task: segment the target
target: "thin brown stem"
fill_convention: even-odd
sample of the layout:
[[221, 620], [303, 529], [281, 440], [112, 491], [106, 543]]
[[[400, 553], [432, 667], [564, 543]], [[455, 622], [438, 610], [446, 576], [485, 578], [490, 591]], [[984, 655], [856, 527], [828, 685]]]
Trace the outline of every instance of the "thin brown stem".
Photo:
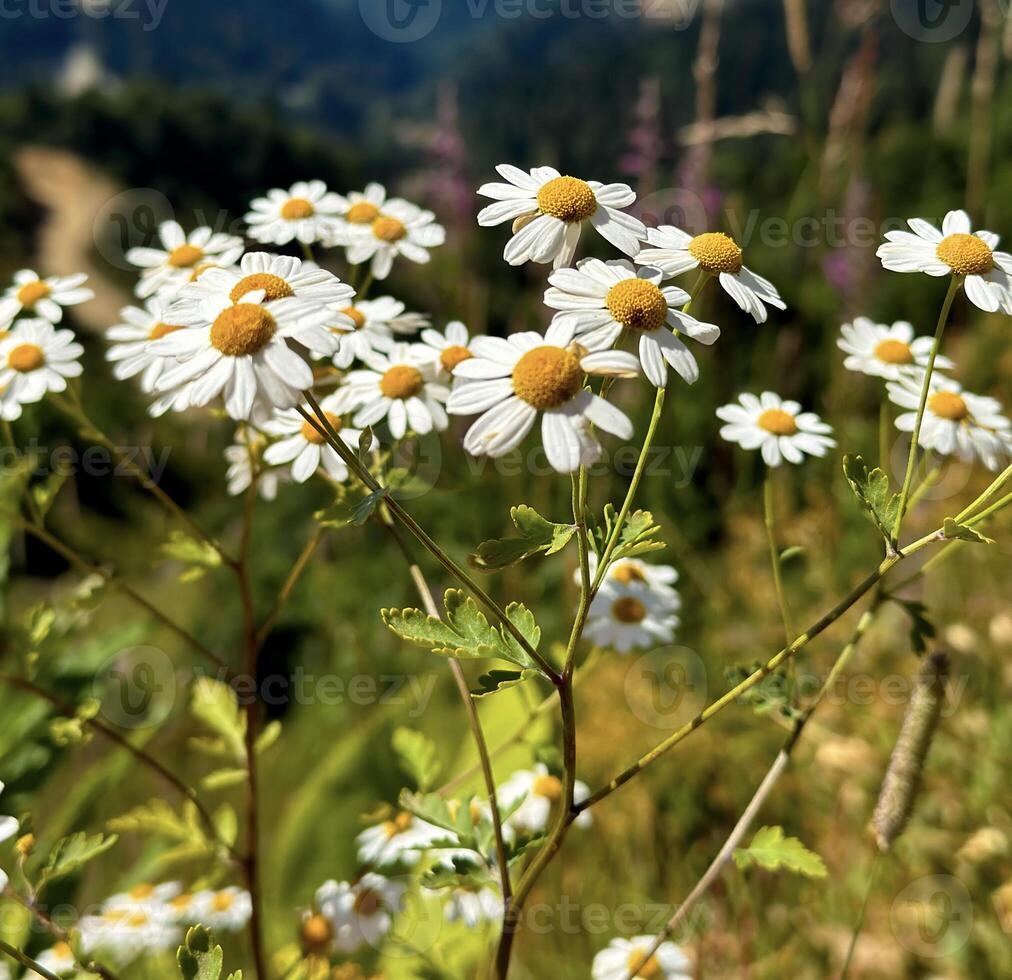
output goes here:
[[318, 527], [297, 558], [280, 590], [268, 615], [257, 632], [256, 639], [257, 647], [260, 648], [272, 631], [290, 598], [309, 562], [315, 553], [325, 533], [324, 527]]

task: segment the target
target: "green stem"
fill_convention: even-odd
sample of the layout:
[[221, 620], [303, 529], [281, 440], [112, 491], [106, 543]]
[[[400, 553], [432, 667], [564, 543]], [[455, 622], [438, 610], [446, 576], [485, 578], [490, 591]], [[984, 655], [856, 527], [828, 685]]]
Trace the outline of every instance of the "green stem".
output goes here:
[[845, 960], [840, 975], [840, 980], [845, 980], [849, 972], [858, 941], [865, 919], [869, 903], [881, 864], [882, 853], [876, 851], [869, 874], [867, 885], [857, 919], [853, 931]]
[[787, 643], [797, 635], [793, 629], [788, 597], [784, 588], [780, 553], [776, 540], [774, 485], [774, 468], [768, 466], [764, 483], [764, 520], [776, 592]]
[[30, 970], [34, 971], [46, 980], [61, 980], [58, 976], [47, 969], [21, 951], [0, 939], [0, 950], [12, 959]]
[[978, 498], [956, 516], [955, 521], [960, 524], [971, 515], [976, 508], [981, 506], [993, 498], [1012, 477], [1012, 465], [1009, 465], [985, 490]]

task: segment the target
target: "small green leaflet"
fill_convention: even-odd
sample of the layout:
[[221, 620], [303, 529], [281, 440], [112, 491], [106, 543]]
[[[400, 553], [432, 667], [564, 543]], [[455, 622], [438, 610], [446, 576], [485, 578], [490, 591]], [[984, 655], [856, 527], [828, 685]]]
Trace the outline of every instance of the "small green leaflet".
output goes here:
[[892, 492], [888, 475], [879, 468], [869, 471], [863, 458], [858, 455], [845, 455], [843, 462], [844, 473], [854, 493], [888, 543], [892, 542], [894, 528], [899, 511], [900, 496]]
[[[177, 949], [177, 961], [183, 980], [220, 980], [223, 967], [223, 951], [221, 946], [217, 944], [212, 934], [204, 926], [198, 925], [188, 929], [184, 944]], [[242, 971], [237, 971], [229, 975], [228, 980], [242, 980]]]
[[201, 677], [194, 683], [191, 705], [191, 714], [218, 735], [217, 745], [223, 755], [245, 765], [246, 759], [245, 735], [246, 731], [246, 717], [240, 709], [234, 692], [226, 683], [207, 677]]
[[[381, 617], [390, 630], [406, 641], [425, 648], [438, 655], [461, 659], [504, 659], [526, 669], [535, 669], [535, 664], [512, 635], [503, 628], [491, 626], [475, 601], [461, 590], [450, 589], [444, 595], [445, 620], [438, 619], [414, 608], [381, 610]], [[506, 610], [506, 615], [535, 650], [540, 642], [540, 630], [529, 610], [520, 603], [512, 603]]]
[[550, 555], [556, 554], [566, 546], [576, 531], [576, 526], [571, 524], [559, 524], [548, 521], [527, 504], [511, 507], [510, 516], [521, 537], [484, 541], [469, 560], [474, 567], [487, 571], [504, 568], [518, 563], [540, 552]]
[[53, 881], [73, 873], [90, 861], [104, 853], [114, 846], [119, 838], [115, 835], [77, 833], [58, 841], [49, 854], [39, 873], [35, 889], [40, 890], [46, 885]]
[[771, 871], [785, 870], [814, 879], [821, 879], [827, 877], [827, 870], [820, 856], [807, 848], [797, 838], [786, 837], [781, 826], [765, 826], [756, 832], [749, 847], [744, 849], [739, 848], [734, 851], [734, 859], [739, 869], [744, 870], [755, 865]]
[[946, 518], [943, 524], [943, 537], [948, 540], [960, 540], [972, 543], [995, 544], [994, 540], [985, 536], [969, 526], [957, 523], [953, 518]]
[[928, 642], [936, 637], [936, 629], [928, 617], [928, 610], [926, 605], [920, 601], [901, 599], [894, 597], [894, 601], [903, 608], [911, 620], [910, 633], [911, 646], [915, 653], [922, 655], [927, 652]]
[[314, 518], [322, 526], [334, 529], [341, 529], [350, 525], [363, 526], [369, 519], [388, 492], [387, 488], [382, 488], [363, 497], [350, 494], [342, 487], [336, 499], [327, 507], [315, 513]]
[[517, 686], [532, 678], [538, 676], [538, 671], [529, 669], [519, 671], [504, 669], [494, 669], [478, 677], [478, 687], [471, 690], [472, 697], [485, 697]]
[[183, 532], [179, 530], [172, 532], [168, 541], [162, 545], [162, 553], [168, 559], [180, 562], [188, 567], [180, 576], [181, 583], [199, 580], [210, 570], [217, 568], [221, 565], [221, 556], [210, 543], [195, 540]]
[[404, 727], [399, 727], [393, 732], [392, 745], [399, 758], [401, 767], [409, 777], [413, 779], [418, 790], [424, 793], [432, 788], [441, 770], [436, 746], [430, 739], [420, 732]]
[[[612, 561], [636, 557], [644, 554], [663, 549], [665, 544], [656, 538], [660, 531], [651, 512], [643, 510], [637, 510], [628, 515], [620, 532], [612, 556]], [[617, 522], [617, 513], [613, 504], [607, 504], [603, 512], [603, 522], [592, 527], [591, 540], [592, 545], [599, 556], [603, 555]]]

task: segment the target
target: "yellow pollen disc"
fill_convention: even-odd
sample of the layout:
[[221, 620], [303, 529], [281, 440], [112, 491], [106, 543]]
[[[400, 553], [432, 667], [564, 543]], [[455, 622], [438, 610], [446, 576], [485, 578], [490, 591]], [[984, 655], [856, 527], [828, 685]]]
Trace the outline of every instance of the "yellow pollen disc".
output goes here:
[[154, 886], [150, 884], [141, 884], [132, 888], [129, 893], [130, 897], [136, 900], [141, 900], [149, 897], [154, 894], [155, 890]]
[[218, 264], [211, 262], [198, 264], [193, 270], [190, 277], [190, 282], [194, 282], [198, 280], [201, 275], [209, 269], [214, 268], [221, 268]]
[[182, 911], [183, 910], [188, 909], [192, 902], [192, 895], [185, 893], [183, 893], [171, 900], [170, 904], [174, 909]]
[[394, 819], [386, 821], [383, 825], [385, 832], [390, 839], [410, 829], [412, 818], [411, 814], [406, 812], [400, 812]]
[[13, 348], [8, 355], [8, 367], [20, 373], [27, 373], [38, 369], [45, 363], [44, 351], [37, 345], [28, 343], [19, 345]]
[[597, 200], [593, 190], [587, 182], [571, 176], [562, 176], [549, 181], [538, 191], [537, 198], [540, 211], [544, 214], [552, 216], [566, 223], [575, 223], [587, 220], [596, 213], [598, 206]]
[[617, 284], [610, 289], [606, 299], [607, 308], [617, 322], [630, 329], [648, 332], [656, 331], [665, 324], [668, 311], [667, 303], [661, 290], [654, 284], [644, 279], [635, 278], [625, 280]]
[[183, 326], [179, 325], [168, 324], [163, 322], [158, 322], [150, 330], [148, 339], [154, 341], [184, 328]]
[[717, 231], [696, 236], [687, 246], [687, 250], [698, 262], [701, 269], [711, 273], [720, 273], [724, 272], [734, 274], [739, 273], [743, 265], [741, 248], [727, 235]]
[[353, 307], [349, 307], [341, 310], [344, 315], [351, 319], [354, 325], [354, 330], [359, 330], [363, 328], [367, 321], [365, 314]]
[[874, 351], [875, 358], [885, 363], [901, 365], [913, 363], [914, 359], [910, 346], [902, 341], [891, 339], [887, 339], [880, 342], [876, 347]]
[[131, 927], [140, 928], [147, 925], [150, 921], [149, 916], [142, 912], [135, 912], [125, 917], [124, 922]]
[[301, 936], [303, 947], [310, 951], [321, 951], [328, 946], [333, 937], [333, 930], [328, 920], [319, 914], [312, 916], [305, 921], [302, 927]]
[[382, 906], [382, 898], [370, 889], [366, 889], [357, 895], [354, 904], [354, 910], [359, 916], [366, 917], [374, 915]]
[[[301, 427], [301, 435], [308, 442], [315, 445], [322, 445], [327, 441], [325, 437], [321, 435], [317, 429], [306, 420]], [[330, 427], [335, 431], [340, 431], [343, 423], [340, 417], [329, 412], [324, 412]]]
[[169, 265], [178, 268], [190, 268], [197, 265], [203, 257], [204, 253], [202, 249], [196, 246], [185, 244], [172, 250], [167, 261]]
[[646, 582], [645, 576], [641, 569], [636, 565], [631, 563], [620, 565], [613, 569], [610, 574], [611, 578], [623, 584], [631, 584], [635, 582]]
[[936, 251], [937, 257], [951, 268], [955, 274], [962, 276], [975, 275], [984, 275], [992, 271], [994, 264], [993, 253], [986, 243], [975, 235], [960, 233], [946, 236], [938, 245]]
[[465, 346], [453, 345], [444, 349], [440, 355], [440, 362], [444, 369], [450, 372], [460, 363], [473, 357], [472, 353]]
[[224, 310], [219, 314], [211, 328], [210, 337], [212, 346], [226, 355], [236, 357], [252, 355], [264, 348], [272, 338], [276, 330], [276, 322], [269, 312], [260, 305], [252, 304], [238, 304]]
[[66, 958], [72, 956], [72, 951], [70, 945], [63, 941], [59, 941], [52, 948], [54, 954], [60, 958]]
[[281, 277], [267, 273], [257, 273], [246, 276], [237, 283], [230, 293], [230, 298], [234, 304], [250, 292], [260, 290], [265, 290], [265, 302], [293, 296], [294, 292], [290, 285]]
[[281, 209], [281, 217], [287, 220], [299, 220], [311, 217], [315, 212], [313, 205], [310, 201], [302, 198], [293, 198], [285, 202]]
[[233, 894], [223, 891], [215, 894], [212, 900], [212, 907], [215, 912], [225, 912], [231, 909], [235, 902], [235, 898]]
[[644, 960], [646, 949], [636, 949], [629, 955], [626, 965], [627, 972], [635, 971], [635, 977], [641, 980], [652, 980], [661, 976], [661, 967], [656, 955]]
[[962, 421], [970, 416], [969, 409], [964, 399], [954, 392], [941, 391], [933, 394], [929, 397], [927, 404], [928, 409], [936, 416], [953, 421]]
[[381, 378], [380, 387], [382, 394], [388, 398], [405, 400], [414, 396], [421, 392], [423, 387], [423, 376], [417, 368], [409, 365], [396, 365], [388, 370]]
[[612, 616], [621, 623], [632, 624], [640, 623], [646, 618], [647, 610], [644, 604], [638, 599], [632, 596], [623, 596], [614, 602], [612, 608]]
[[371, 225], [380, 215], [379, 208], [374, 204], [367, 202], [359, 202], [351, 207], [346, 216], [346, 219], [349, 223], [361, 225]]
[[483, 810], [481, 804], [476, 797], [469, 802], [469, 815], [473, 824], [477, 825], [481, 821], [483, 814]]
[[562, 782], [556, 777], [548, 774], [537, 776], [532, 784], [531, 789], [532, 793], [555, 802], [561, 799], [563, 794], [564, 788]]
[[407, 237], [407, 229], [401, 221], [392, 217], [381, 215], [372, 224], [372, 232], [377, 239], [389, 243], [395, 243]]
[[451, 816], [451, 819], [455, 821], [461, 806], [461, 801], [457, 799], [451, 799], [446, 801], [447, 808]]
[[28, 833], [17, 839], [15, 846], [17, 853], [24, 857], [30, 855], [35, 843], [35, 835]]
[[21, 287], [17, 294], [17, 298], [23, 307], [30, 308], [38, 301], [49, 295], [51, 291], [50, 287], [43, 281], [37, 280], [28, 283]]
[[780, 409], [768, 409], [759, 416], [757, 423], [764, 430], [778, 436], [789, 436], [797, 433], [798, 427], [794, 416]]
[[550, 346], [542, 346], [529, 351], [520, 358], [513, 371], [512, 380], [513, 389], [517, 396], [539, 410], [559, 407], [573, 398], [582, 388], [583, 370], [578, 359], [566, 349]]

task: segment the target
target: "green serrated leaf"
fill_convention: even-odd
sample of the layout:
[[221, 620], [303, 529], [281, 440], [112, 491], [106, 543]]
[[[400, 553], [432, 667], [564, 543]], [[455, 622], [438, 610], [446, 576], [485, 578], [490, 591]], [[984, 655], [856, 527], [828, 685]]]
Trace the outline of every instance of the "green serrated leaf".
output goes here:
[[892, 492], [888, 475], [880, 467], [870, 471], [862, 457], [858, 455], [845, 455], [843, 462], [844, 472], [847, 480], [857, 498], [888, 543], [892, 543], [893, 531], [899, 511], [900, 495]]
[[487, 541], [482, 543], [470, 558], [471, 564], [480, 569], [489, 571], [514, 565], [538, 553], [552, 555], [563, 550], [575, 533], [576, 525], [553, 523], [544, 518], [528, 505], [521, 505], [511, 508], [510, 516], [521, 537]]
[[82, 832], [73, 834], [58, 841], [49, 853], [45, 862], [39, 873], [36, 888], [40, 889], [53, 881], [73, 873], [114, 846], [118, 839], [117, 834], [107, 835], [101, 833], [90, 835]]
[[757, 831], [748, 848], [739, 848], [734, 851], [734, 859], [738, 867], [743, 870], [755, 865], [771, 871], [785, 870], [814, 879], [821, 879], [827, 877], [827, 870], [820, 856], [807, 848], [797, 838], [786, 837], [781, 826], [764, 826]]
[[972, 543], [989, 544], [995, 544], [994, 540], [980, 533], [967, 525], [960, 524], [951, 518], [945, 518], [943, 525], [943, 537], [949, 540], [960, 540]]
[[177, 960], [183, 980], [219, 980], [223, 967], [223, 952], [221, 946], [215, 943], [213, 935], [204, 926], [198, 925], [190, 928], [187, 933], [184, 944], [177, 949]]
[[661, 529], [656, 523], [651, 512], [639, 509], [628, 516], [619, 536], [618, 542], [612, 556], [613, 561], [635, 557], [655, 551], [663, 549], [665, 544], [656, 538]]
[[246, 761], [245, 735], [246, 731], [246, 716], [240, 709], [234, 691], [225, 683], [209, 677], [201, 677], [194, 683], [191, 704], [191, 711], [195, 718], [216, 733], [223, 742], [229, 756], [244, 765]]
[[435, 744], [424, 734], [405, 727], [399, 727], [393, 732], [392, 745], [406, 774], [413, 779], [418, 790], [424, 793], [433, 787], [441, 769]]
[[476, 845], [468, 807], [461, 805], [452, 808], [447, 801], [437, 794], [415, 793], [403, 788], [399, 797], [399, 805], [405, 810], [420, 818], [457, 836], [454, 840], [459, 840], [458, 846], [475, 849]]
[[362, 499], [355, 508], [352, 517], [352, 523], [356, 526], [363, 526], [371, 517], [381, 502], [386, 496], [388, 492], [386, 488], [382, 488], [371, 493]]
[[244, 783], [247, 779], [247, 773], [246, 769], [228, 768], [210, 773], [201, 780], [201, 786], [206, 790], [212, 791]]
[[192, 802], [186, 801], [178, 814], [165, 800], [155, 798], [147, 804], [141, 805], [122, 815], [107, 822], [108, 829], [121, 833], [129, 833], [160, 838], [176, 844], [174, 849], [160, 856], [160, 862], [167, 863], [206, 857], [215, 851], [215, 844], [207, 838], [196, 807]]
[[526, 669], [520, 671], [501, 669], [494, 669], [485, 674], [480, 675], [478, 679], [478, 687], [471, 690], [471, 695], [476, 698], [489, 696], [517, 686], [532, 678], [540, 676], [539, 671]]
[[161, 550], [165, 557], [189, 566], [180, 577], [180, 581], [195, 581], [211, 570], [221, 566], [221, 557], [217, 550], [209, 543], [196, 540], [182, 531], [177, 530], [172, 532], [168, 541], [162, 545]]

